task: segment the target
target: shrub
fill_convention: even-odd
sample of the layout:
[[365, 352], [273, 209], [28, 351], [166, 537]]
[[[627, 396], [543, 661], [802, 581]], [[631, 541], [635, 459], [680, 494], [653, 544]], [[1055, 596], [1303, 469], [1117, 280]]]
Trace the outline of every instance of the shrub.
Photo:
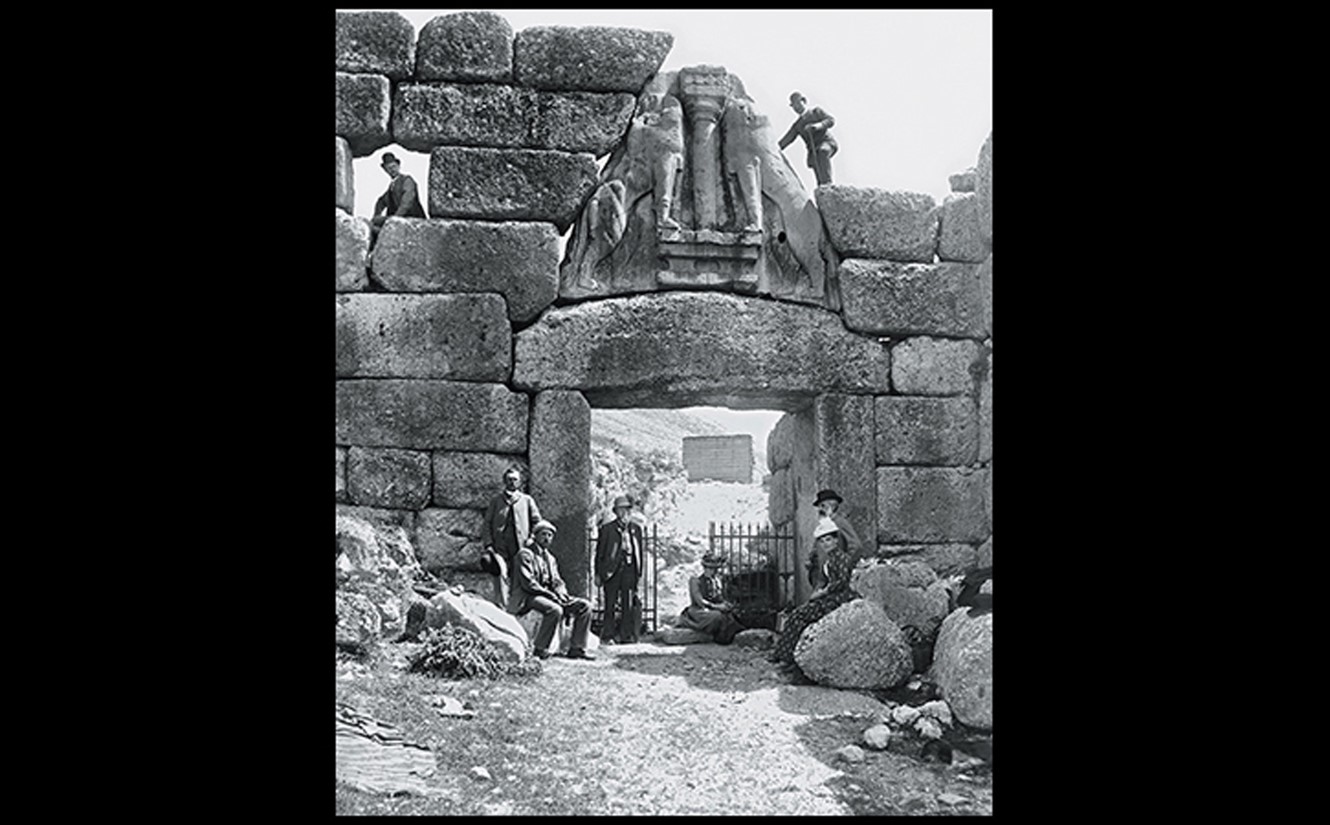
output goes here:
[[539, 660], [531, 659], [518, 663], [505, 660], [493, 645], [471, 630], [451, 625], [428, 629], [421, 638], [424, 646], [410, 657], [409, 672], [449, 679], [489, 678], [498, 679], [507, 676], [533, 676], [542, 673]]

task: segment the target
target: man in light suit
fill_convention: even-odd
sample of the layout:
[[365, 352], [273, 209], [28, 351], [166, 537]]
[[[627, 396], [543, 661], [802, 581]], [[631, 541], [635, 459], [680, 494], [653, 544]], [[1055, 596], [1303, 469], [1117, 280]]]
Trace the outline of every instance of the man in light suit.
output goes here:
[[515, 615], [521, 616], [533, 609], [541, 614], [541, 621], [534, 643], [534, 651], [537, 658], [546, 659], [552, 654], [549, 648], [560, 623], [566, 615], [573, 620], [572, 637], [567, 655], [571, 659], [595, 659], [586, 651], [591, 615], [591, 605], [587, 600], [571, 596], [559, 574], [557, 562], [549, 551], [556, 529], [552, 523], [542, 520], [534, 524], [532, 540], [516, 556], [514, 586]]
[[531, 526], [540, 521], [542, 517], [534, 499], [521, 491], [522, 469], [513, 465], [503, 475], [504, 491], [490, 500], [482, 527], [482, 541], [483, 545], [482, 568], [494, 575], [494, 603], [512, 613], [515, 606], [512, 602], [510, 574], [514, 560], [520, 548], [525, 547], [531, 534]]
[[637, 585], [643, 568], [644, 536], [642, 528], [628, 520], [632, 501], [626, 496], [618, 496], [613, 505], [615, 520], [602, 525], [597, 541], [594, 566], [597, 582], [604, 590], [604, 620], [600, 635], [603, 644], [637, 643], [640, 621], [641, 603], [637, 593]]
[[411, 176], [400, 173], [400, 160], [390, 152], [383, 154], [381, 166], [391, 178], [390, 186], [376, 202], [374, 216], [371, 222], [371, 239], [370, 248], [373, 248], [381, 228], [388, 217], [411, 217], [422, 218], [427, 217], [419, 199], [417, 185]]
[[790, 106], [799, 116], [779, 142], [779, 147], [783, 150], [798, 137], [803, 139], [807, 147], [807, 166], [814, 170], [818, 186], [832, 182], [832, 176], [830, 159], [838, 150], [838, 144], [829, 132], [835, 122], [833, 117], [819, 107], [808, 108], [806, 99], [799, 91], [790, 94]]

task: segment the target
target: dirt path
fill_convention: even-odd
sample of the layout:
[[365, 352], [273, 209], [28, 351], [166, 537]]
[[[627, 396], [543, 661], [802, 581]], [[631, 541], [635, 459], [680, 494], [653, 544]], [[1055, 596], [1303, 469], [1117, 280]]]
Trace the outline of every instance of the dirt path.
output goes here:
[[[448, 682], [398, 674], [386, 667], [372, 675], [338, 679], [338, 697], [402, 727], [438, 753], [439, 773], [429, 781], [439, 790], [435, 799], [382, 799], [339, 788], [338, 811], [349, 813], [672, 815], [696, 814], [799, 815], [922, 813], [991, 813], [991, 775], [972, 776], [890, 752], [869, 752], [861, 765], [841, 762], [834, 753], [846, 744], [859, 744], [859, 735], [885, 706], [860, 693], [784, 683], [759, 651], [711, 645], [674, 647], [646, 643], [602, 649], [596, 662], [549, 659], [541, 675], [526, 681]], [[479, 712], [474, 719], [441, 718], [430, 709], [423, 696], [437, 691], [468, 699]], [[493, 781], [475, 780], [474, 767], [484, 767]]]

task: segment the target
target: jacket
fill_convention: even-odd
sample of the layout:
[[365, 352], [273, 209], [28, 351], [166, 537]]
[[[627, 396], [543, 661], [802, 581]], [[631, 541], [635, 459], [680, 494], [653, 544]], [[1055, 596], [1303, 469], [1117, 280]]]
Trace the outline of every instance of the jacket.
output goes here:
[[537, 597], [544, 597], [561, 604], [569, 599], [569, 594], [559, 572], [557, 562], [552, 554], [535, 546], [529, 546], [521, 549], [517, 555], [514, 567], [515, 572], [514, 579], [515, 583], [508, 608], [510, 613], [521, 616], [531, 610], [531, 601]]
[[531, 535], [531, 527], [542, 518], [535, 500], [529, 495], [519, 491], [512, 506], [512, 510], [516, 536], [516, 548], [500, 548], [497, 542], [503, 531], [508, 506], [505, 493], [501, 493], [490, 500], [482, 526], [482, 546], [493, 546], [507, 561], [511, 561], [517, 551], [526, 546], [527, 542]]
[[[839, 146], [828, 130], [834, 125], [834, 118], [819, 107], [810, 107], [801, 114], [779, 142], [779, 146], [782, 150], [800, 136], [807, 146], [807, 156], [806, 160], [808, 168], [815, 168], [815, 153], [818, 147], [824, 145], [832, 147], [833, 153]], [[826, 125], [821, 125], [824, 120]]]
[[418, 196], [417, 185], [409, 175], [399, 174], [390, 184], [387, 190], [375, 203], [375, 218], [383, 211], [390, 217], [413, 217], [422, 218], [426, 216]]
[[623, 545], [626, 534], [634, 538], [632, 560], [637, 573], [641, 575], [643, 564], [644, 532], [640, 526], [631, 522], [625, 525], [616, 520], [603, 525], [600, 529], [596, 547], [594, 569], [598, 583], [613, 577], [619, 571], [620, 559], [620, 550]]

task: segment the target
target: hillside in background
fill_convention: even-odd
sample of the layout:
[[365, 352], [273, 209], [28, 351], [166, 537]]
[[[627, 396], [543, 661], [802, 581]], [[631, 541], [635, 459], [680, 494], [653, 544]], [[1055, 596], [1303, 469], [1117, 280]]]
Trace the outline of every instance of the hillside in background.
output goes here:
[[[670, 409], [591, 409], [591, 441], [593, 447], [615, 447], [628, 454], [658, 451], [666, 453], [676, 461], [682, 461], [682, 439], [687, 436], [726, 435], [742, 432], [741, 430], [728, 430], [716, 423], [686, 410]], [[754, 480], [758, 481], [766, 474], [765, 437], [754, 437]]]

